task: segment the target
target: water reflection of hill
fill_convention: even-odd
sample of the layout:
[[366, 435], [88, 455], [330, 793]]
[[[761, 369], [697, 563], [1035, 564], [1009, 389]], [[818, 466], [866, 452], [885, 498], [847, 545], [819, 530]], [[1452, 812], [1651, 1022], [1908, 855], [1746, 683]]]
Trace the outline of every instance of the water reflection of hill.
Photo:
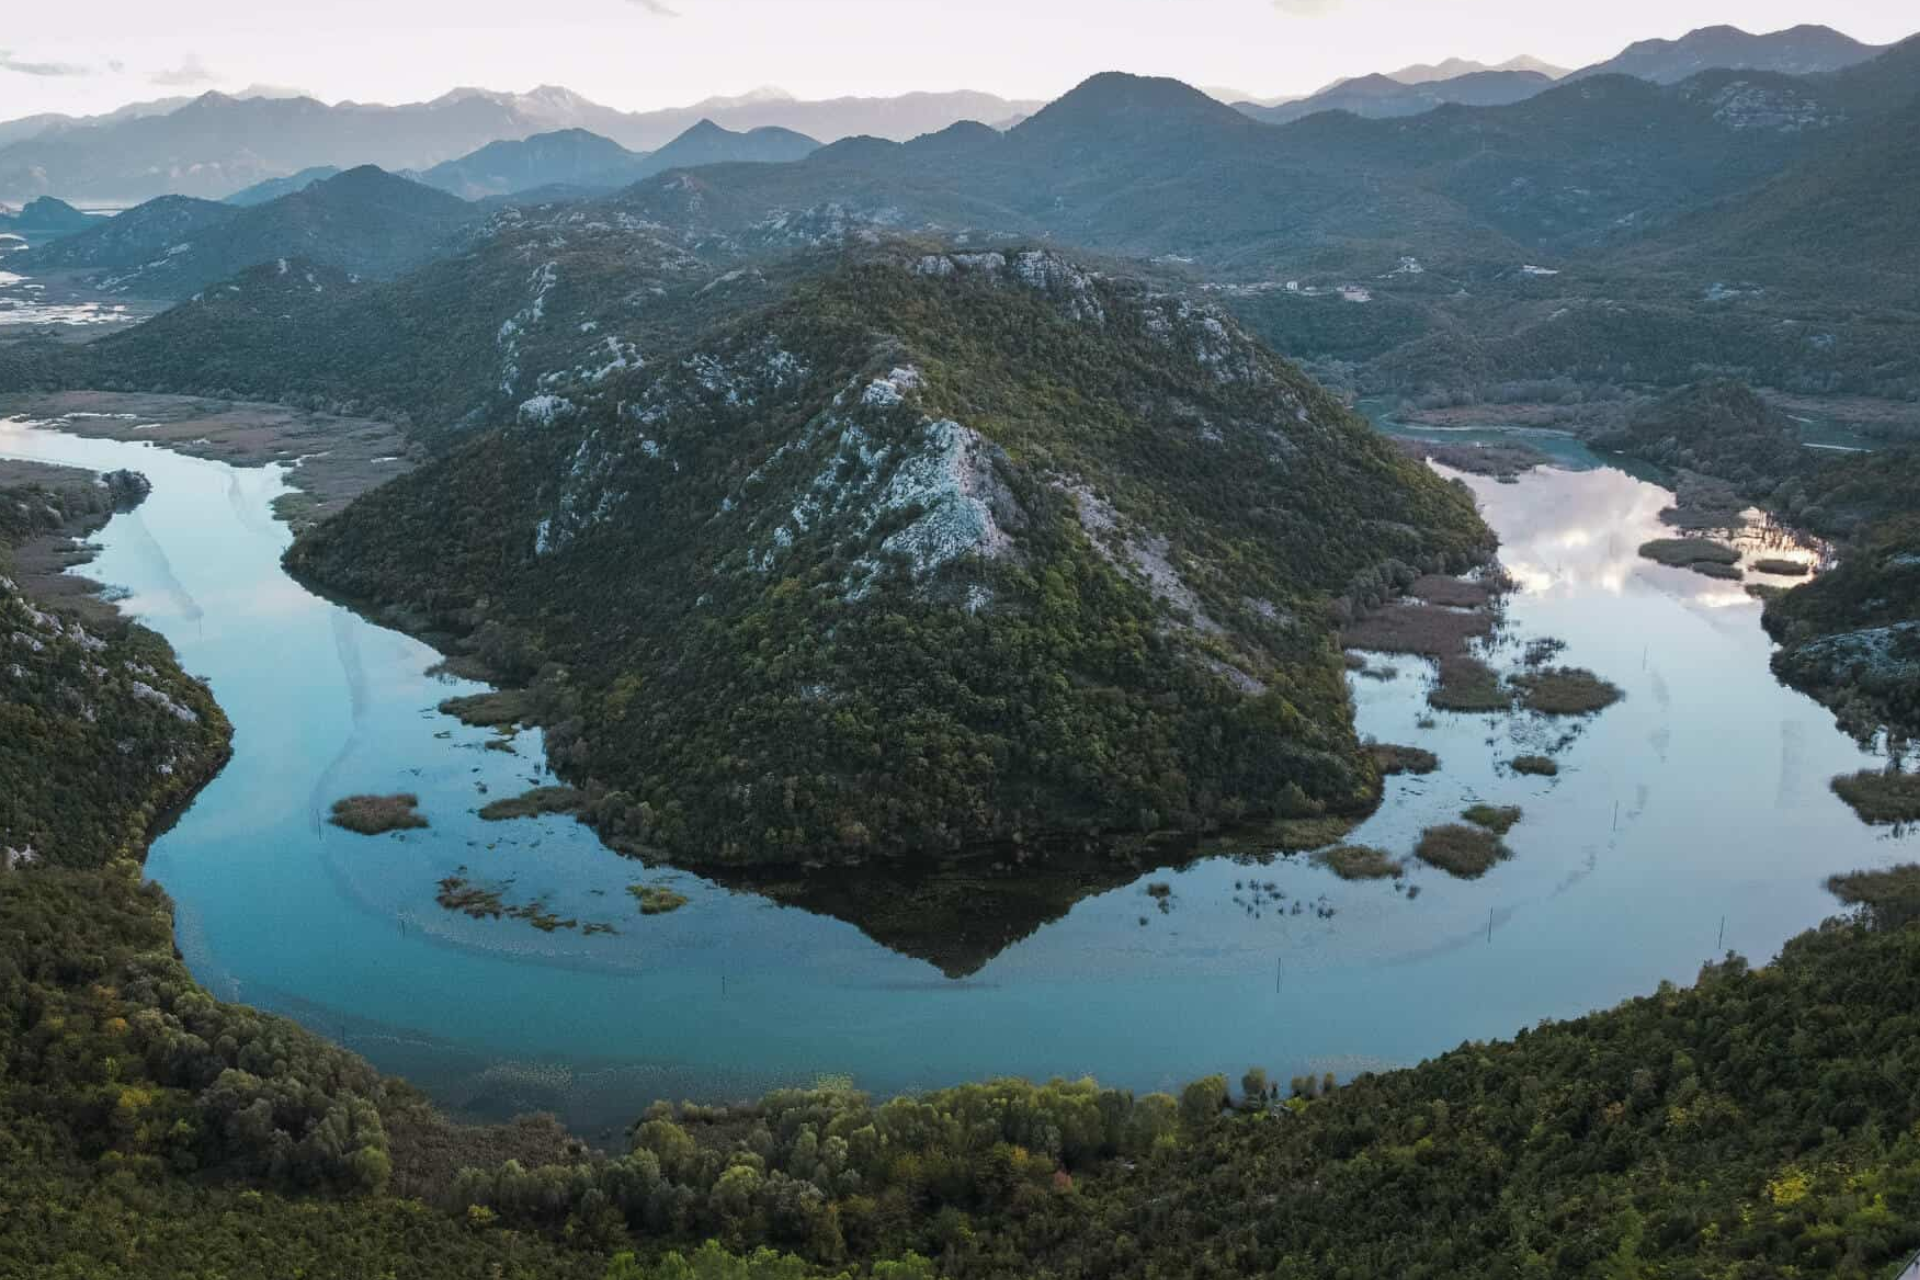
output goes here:
[[1102, 842], [1084, 842], [1038, 850], [998, 849], [954, 857], [932, 865], [883, 862], [854, 867], [791, 867], [714, 875], [726, 887], [758, 893], [779, 903], [842, 920], [893, 951], [928, 962], [954, 980], [973, 975], [1004, 950], [1064, 916], [1081, 900], [1128, 884], [1153, 871], [1190, 866], [1202, 853], [1197, 842], [1128, 847]]

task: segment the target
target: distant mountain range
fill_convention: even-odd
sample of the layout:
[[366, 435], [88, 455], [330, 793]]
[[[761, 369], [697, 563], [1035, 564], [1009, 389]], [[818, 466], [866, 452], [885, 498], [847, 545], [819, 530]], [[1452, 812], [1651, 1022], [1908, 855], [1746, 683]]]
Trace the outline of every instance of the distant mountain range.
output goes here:
[[807, 102], [764, 94], [648, 113], [625, 113], [601, 106], [560, 87], [542, 87], [524, 95], [461, 88], [427, 103], [387, 106], [342, 103], [330, 106], [307, 97], [235, 97], [212, 92], [178, 104], [151, 104], [87, 121], [43, 116], [0, 126], [0, 200], [19, 202], [43, 193], [96, 202], [135, 202], [166, 193], [215, 199], [316, 167], [347, 168], [369, 163], [390, 170], [427, 170], [493, 143], [572, 129], [586, 129], [631, 151], [656, 151], [703, 121], [734, 132], [776, 127], [830, 140], [859, 133], [902, 140], [965, 119], [1010, 120], [1040, 105], [965, 92]]
[[485, 212], [453, 195], [364, 165], [261, 204], [246, 207], [174, 195], [150, 201], [87, 230], [20, 254], [17, 260], [26, 271], [83, 270], [102, 273], [102, 287], [148, 297], [185, 297], [256, 264], [299, 258], [352, 274], [390, 277], [451, 250], [461, 233], [481, 223]]
[[[736, 134], [774, 128], [826, 143], [863, 135], [901, 143], [967, 120], [1006, 129], [1036, 112], [1045, 104], [968, 91], [802, 101], [774, 88], [672, 109], [632, 113], [603, 106], [561, 87], [544, 86], [523, 94], [462, 87], [429, 102], [389, 106], [346, 102], [330, 105], [288, 91], [267, 89], [134, 104], [98, 117], [36, 116], [0, 123], [0, 201], [20, 202], [44, 193], [92, 203], [131, 203], [165, 193], [256, 202], [287, 189], [262, 185], [300, 175], [372, 164], [393, 171], [431, 172], [493, 144], [582, 129], [635, 154], [655, 153], [703, 122]], [[1302, 100], [1245, 98], [1248, 115], [1279, 124], [1330, 109], [1378, 119], [1418, 115], [1445, 104], [1496, 105], [1519, 101], [1558, 82], [1562, 69], [1524, 55], [1493, 66], [1456, 58], [1338, 82]], [[1620, 73], [1667, 85], [1709, 68], [1809, 73], [1836, 70], [1868, 59], [1879, 50], [1825, 27], [1805, 26], [1757, 36], [1729, 27], [1703, 28], [1676, 40], [1640, 41], [1608, 61], [1571, 73], [1570, 79]], [[442, 170], [450, 190], [498, 195], [500, 184], [522, 181], [514, 172], [460, 173]], [[534, 166], [602, 181], [580, 167], [592, 159], [583, 148], [570, 164], [556, 154], [567, 142], [544, 143], [552, 159]], [[744, 158], [784, 158], [797, 145], [790, 139], [749, 144]], [[527, 153], [501, 153], [480, 163], [522, 164]], [[635, 162], [607, 152], [609, 172]]]
[[1503, 105], [1532, 97], [1555, 83], [1554, 78], [1532, 70], [1481, 70], [1452, 77], [1405, 82], [1387, 75], [1371, 75], [1349, 80], [1307, 98], [1270, 106], [1244, 102], [1232, 104], [1248, 115], [1268, 123], [1284, 123], [1324, 111], [1343, 110], [1368, 118], [1389, 118], [1421, 114], [1448, 103], [1482, 106]]
[[607, 138], [583, 129], [564, 130], [523, 139], [491, 143], [470, 155], [434, 167], [418, 175], [421, 182], [469, 199], [511, 195], [549, 187], [568, 188], [582, 192], [610, 190], [670, 169], [728, 162], [778, 162], [798, 160], [818, 149], [819, 143], [799, 133], [770, 126], [737, 133], [704, 119], [657, 151], [634, 152]]
[[1826, 26], [1804, 25], [1766, 34], [1753, 34], [1725, 25], [1697, 29], [1676, 40], [1657, 39], [1637, 42], [1612, 59], [1571, 73], [1569, 79], [1621, 73], [1662, 84], [1676, 83], [1707, 69], [1760, 70], [1799, 75], [1838, 70], [1870, 59], [1885, 51], [1885, 46], [1866, 45]]

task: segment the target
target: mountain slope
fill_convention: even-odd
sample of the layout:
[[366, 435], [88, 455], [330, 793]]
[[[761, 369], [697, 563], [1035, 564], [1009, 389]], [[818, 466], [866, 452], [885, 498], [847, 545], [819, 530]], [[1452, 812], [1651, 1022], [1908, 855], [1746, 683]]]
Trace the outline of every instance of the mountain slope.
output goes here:
[[662, 147], [646, 156], [633, 168], [629, 181], [668, 170], [732, 162], [775, 163], [799, 160], [818, 149], [820, 144], [810, 137], [784, 128], [765, 126], [742, 132], [732, 131], [704, 118]]
[[476, 225], [484, 215], [472, 205], [448, 194], [365, 165], [260, 205], [244, 208], [167, 196], [115, 217], [103, 226], [21, 255], [29, 270], [61, 269], [106, 271], [101, 287], [145, 297], [184, 297], [255, 264], [301, 257], [349, 273], [389, 277], [450, 250], [460, 233]]
[[1663, 84], [1674, 84], [1707, 69], [1760, 70], [1799, 75], [1836, 70], [1869, 60], [1884, 49], [1862, 43], [1828, 27], [1808, 24], [1765, 34], [1753, 34], [1731, 26], [1714, 26], [1694, 30], [1675, 40], [1656, 39], [1636, 42], [1611, 59], [1570, 73], [1568, 81], [1603, 75], [1626, 75]]
[[233, 193], [225, 198], [224, 203], [240, 207], [250, 207], [304, 190], [315, 183], [337, 176], [341, 171], [338, 167], [330, 165], [310, 167], [285, 177], [268, 179]]
[[492, 142], [468, 155], [431, 167], [418, 176], [421, 182], [471, 201], [551, 185], [579, 185], [592, 183], [604, 175], [626, 174], [644, 158], [612, 141], [583, 129], [570, 129], [518, 139]]
[[345, 594], [387, 602], [417, 625], [453, 626], [524, 675], [548, 671], [535, 690], [553, 759], [595, 795], [594, 819], [610, 837], [706, 863], [764, 863], [876, 853], [895, 856], [1092, 830], [1200, 829], [1253, 817], [1369, 808], [1378, 782], [1352, 734], [1329, 610], [1335, 597], [1376, 584], [1385, 564], [1463, 567], [1487, 547], [1466, 495], [1405, 461], [1309, 382], [1207, 309], [1086, 273], [1049, 253], [952, 255], [885, 249], [797, 288], [787, 299], [600, 385], [557, 386], [521, 405], [519, 424], [369, 496], [302, 539], [288, 558], [295, 570]]

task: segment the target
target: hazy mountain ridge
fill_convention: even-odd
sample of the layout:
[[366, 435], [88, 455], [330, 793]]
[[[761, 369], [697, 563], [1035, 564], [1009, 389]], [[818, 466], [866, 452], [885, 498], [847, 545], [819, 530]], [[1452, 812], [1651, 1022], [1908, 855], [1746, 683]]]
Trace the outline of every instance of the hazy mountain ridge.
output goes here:
[[462, 233], [481, 224], [483, 212], [459, 198], [365, 165], [262, 204], [247, 207], [168, 196], [138, 207], [93, 228], [20, 256], [27, 270], [91, 270], [105, 273], [98, 282], [105, 290], [145, 297], [183, 297], [256, 264], [298, 257], [354, 274], [392, 276], [453, 250]]
[[1675, 40], [1656, 39], [1636, 42], [1611, 59], [1569, 73], [1568, 80], [1611, 74], [1622, 74], [1670, 85], [1709, 69], [1770, 71], [1798, 75], [1840, 70], [1875, 57], [1888, 47], [1867, 45], [1826, 26], [1809, 24], [1759, 35], [1726, 25], [1696, 29]]
[[602, 106], [562, 88], [546, 86], [523, 95], [461, 88], [428, 102], [390, 106], [344, 102], [330, 106], [311, 98], [238, 98], [211, 92], [160, 113], [92, 120], [75, 127], [24, 126], [0, 144], [0, 201], [51, 193], [72, 199], [134, 202], [165, 193], [221, 198], [255, 184], [323, 165], [344, 169], [370, 164], [391, 170], [428, 169], [495, 143], [568, 129], [586, 129], [634, 151], [657, 150], [705, 119], [737, 133], [770, 126], [829, 140], [856, 134], [908, 138], [972, 117], [1004, 121], [1041, 105], [970, 92], [905, 94], [895, 98], [848, 98], [817, 102], [758, 97], [631, 114]]

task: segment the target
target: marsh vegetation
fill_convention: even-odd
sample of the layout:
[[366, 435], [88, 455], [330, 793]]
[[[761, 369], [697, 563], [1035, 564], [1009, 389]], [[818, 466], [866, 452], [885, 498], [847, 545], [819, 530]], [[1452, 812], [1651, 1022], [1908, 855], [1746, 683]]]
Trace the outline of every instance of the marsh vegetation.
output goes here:
[[1404, 865], [1385, 851], [1373, 846], [1344, 844], [1314, 853], [1311, 861], [1330, 870], [1342, 880], [1368, 880], [1398, 877], [1404, 873]]
[[1479, 803], [1466, 808], [1461, 815], [1466, 821], [1498, 835], [1505, 835], [1524, 815], [1520, 806], [1497, 806]]
[[1415, 853], [1422, 861], [1458, 878], [1478, 879], [1495, 865], [1511, 856], [1511, 852], [1494, 833], [1479, 826], [1460, 824], [1445, 824], [1427, 829], [1416, 846]]
[[1527, 709], [1549, 715], [1583, 715], [1595, 713], [1618, 702], [1623, 696], [1621, 689], [1589, 670], [1581, 668], [1557, 668], [1517, 674], [1510, 679], [1520, 691], [1521, 702]]
[[361, 794], [345, 797], [334, 802], [329, 819], [332, 824], [360, 834], [372, 836], [398, 830], [427, 828], [428, 819], [418, 811], [419, 799], [414, 793], [396, 793], [388, 795]]

